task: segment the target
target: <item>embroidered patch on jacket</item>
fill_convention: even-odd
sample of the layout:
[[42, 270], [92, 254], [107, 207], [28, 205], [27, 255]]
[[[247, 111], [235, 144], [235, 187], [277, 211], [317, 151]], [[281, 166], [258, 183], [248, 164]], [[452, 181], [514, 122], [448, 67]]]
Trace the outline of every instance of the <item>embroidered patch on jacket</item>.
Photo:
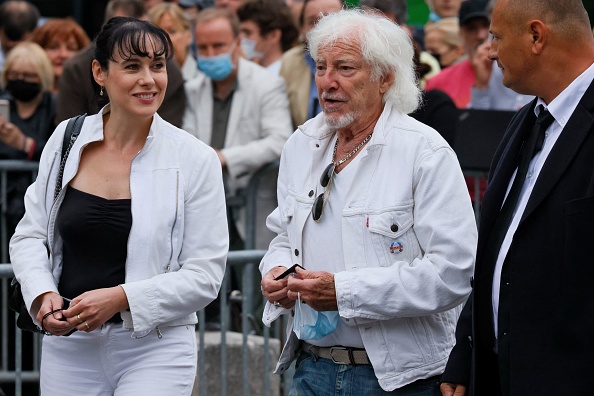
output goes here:
[[390, 253], [394, 254], [395, 253], [399, 253], [403, 252], [404, 247], [402, 243], [400, 242], [392, 242], [389, 249], [390, 249]]

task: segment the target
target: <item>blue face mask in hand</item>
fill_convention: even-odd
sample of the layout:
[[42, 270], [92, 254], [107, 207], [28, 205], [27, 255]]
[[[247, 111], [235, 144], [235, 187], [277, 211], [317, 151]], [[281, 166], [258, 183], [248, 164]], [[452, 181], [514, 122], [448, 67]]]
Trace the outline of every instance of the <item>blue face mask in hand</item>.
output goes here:
[[228, 77], [235, 68], [235, 67], [231, 60], [231, 56], [236, 44], [234, 42], [229, 51], [225, 53], [218, 55], [207, 57], [198, 55], [197, 58], [198, 68], [213, 80], [218, 81], [223, 80]]
[[328, 311], [320, 312], [315, 310], [307, 305], [302, 303], [299, 295], [296, 303], [293, 329], [297, 336], [301, 340], [318, 340], [332, 333], [337, 327], [339, 320], [339, 316], [338, 311]]

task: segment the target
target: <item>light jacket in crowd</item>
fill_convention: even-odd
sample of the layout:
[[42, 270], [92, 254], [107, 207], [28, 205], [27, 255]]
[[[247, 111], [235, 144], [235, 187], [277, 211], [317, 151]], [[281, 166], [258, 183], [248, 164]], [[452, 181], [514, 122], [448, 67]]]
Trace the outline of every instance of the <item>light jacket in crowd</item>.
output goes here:
[[[121, 312], [124, 327], [133, 331], [133, 336], [141, 337], [156, 327], [193, 324], [197, 322], [196, 312], [216, 298], [224, 275], [228, 242], [225, 203], [220, 163], [214, 150], [187, 133], [164, 121], [159, 115], [155, 114], [145, 145], [132, 161], [130, 173], [132, 224], [127, 245], [126, 280], [123, 286], [131, 309]], [[60, 165], [62, 142], [67, 121], [62, 122], [50, 138], [42, 154], [37, 181], [28, 189], [25, 199], [26, 214], [18, 226], [10, 244], [10, 254], [15, 274], [21, 285], [24, 299], [33, 317], [37, 314], [31, 306], [34, 299], [43, 293], [52, 291], [57, 293], [62, 267], [62, 241], [56, 226], [56, 217], [69, 182], [77, 173], [80, 157], [85, 146], [103, 139], [103, 124], [102, 113], [109, 111], [109, 104], [98, 114], [86, 117], [82, 130], [69, 155], [63, 173], [63, 188], [54, 204], [54, 190]]]
[[[345, 324], [358, 327], [364, 345], [380, 384], [384, 390], [391, 391], [419, 379], [442, 374], [455, 339], [454, 332], [461, 306], [470, 293], [477, 238], [476, 224], [466, 185], [455, 153], [436, 131], [399, 112], [388, 103], [376, 124], [372, 138], [360, 153], [361, 159], [352, 185], [347, 194], [342, 215], [341, 233], [345, 270], [334, 274], [339, 315]], [[334, 133], [326, 127], [321, 114], [300, 127], [287, 142], [281, 157], [278, 186], [278, 207], [268, 218], [268, 227], [278, 234], [260, 265], [262, 275], [278, 265], [288, 267], [296, 263], [312, 270], [311, 264], [302, 262], [303, 230], [306, 221], [311, 221], [311, 209], [315, 198], [325, 190], [320, 184], [320, 176], [327, 165]], [[262, 320], [267, 325], [284, 313], [288, 315], [288, 337], [276, 370], [285, 371], [298, 352], [298, 341], [292, 329], [293, 317], [289, 310], [277, 307], [267, 302]], [[321, 246], [329, 251], [334, 246]]]

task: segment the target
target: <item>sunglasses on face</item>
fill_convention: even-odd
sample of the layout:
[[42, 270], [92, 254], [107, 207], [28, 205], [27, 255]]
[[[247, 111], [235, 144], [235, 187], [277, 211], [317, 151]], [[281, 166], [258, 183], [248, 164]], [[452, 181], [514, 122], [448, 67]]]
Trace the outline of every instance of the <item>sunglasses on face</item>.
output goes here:
[[323, 212], [325, 206], [329, 196], [333, 177], [335, 172], [335, 164], [336, 163], [332, 162], [325, 168], [320, 178], [320, 183], [323, 188], [324, 186], [324, 192], [317, 196], [314, 202], [312, 209], [312, 217], [314, 221], [319, 222]]

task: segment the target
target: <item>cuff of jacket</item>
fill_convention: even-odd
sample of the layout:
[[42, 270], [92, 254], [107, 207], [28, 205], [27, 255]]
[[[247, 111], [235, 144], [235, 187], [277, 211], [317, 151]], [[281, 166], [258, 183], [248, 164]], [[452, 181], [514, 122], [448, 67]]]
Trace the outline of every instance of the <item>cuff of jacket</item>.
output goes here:
[[472, 349], [469, 341], [468, 343], [458, 344], [455, 345], [451, 352], [444, 372], [441, 378], [441, 383], [448, 383], [467, 386], [470, 382], [471, 372]]

